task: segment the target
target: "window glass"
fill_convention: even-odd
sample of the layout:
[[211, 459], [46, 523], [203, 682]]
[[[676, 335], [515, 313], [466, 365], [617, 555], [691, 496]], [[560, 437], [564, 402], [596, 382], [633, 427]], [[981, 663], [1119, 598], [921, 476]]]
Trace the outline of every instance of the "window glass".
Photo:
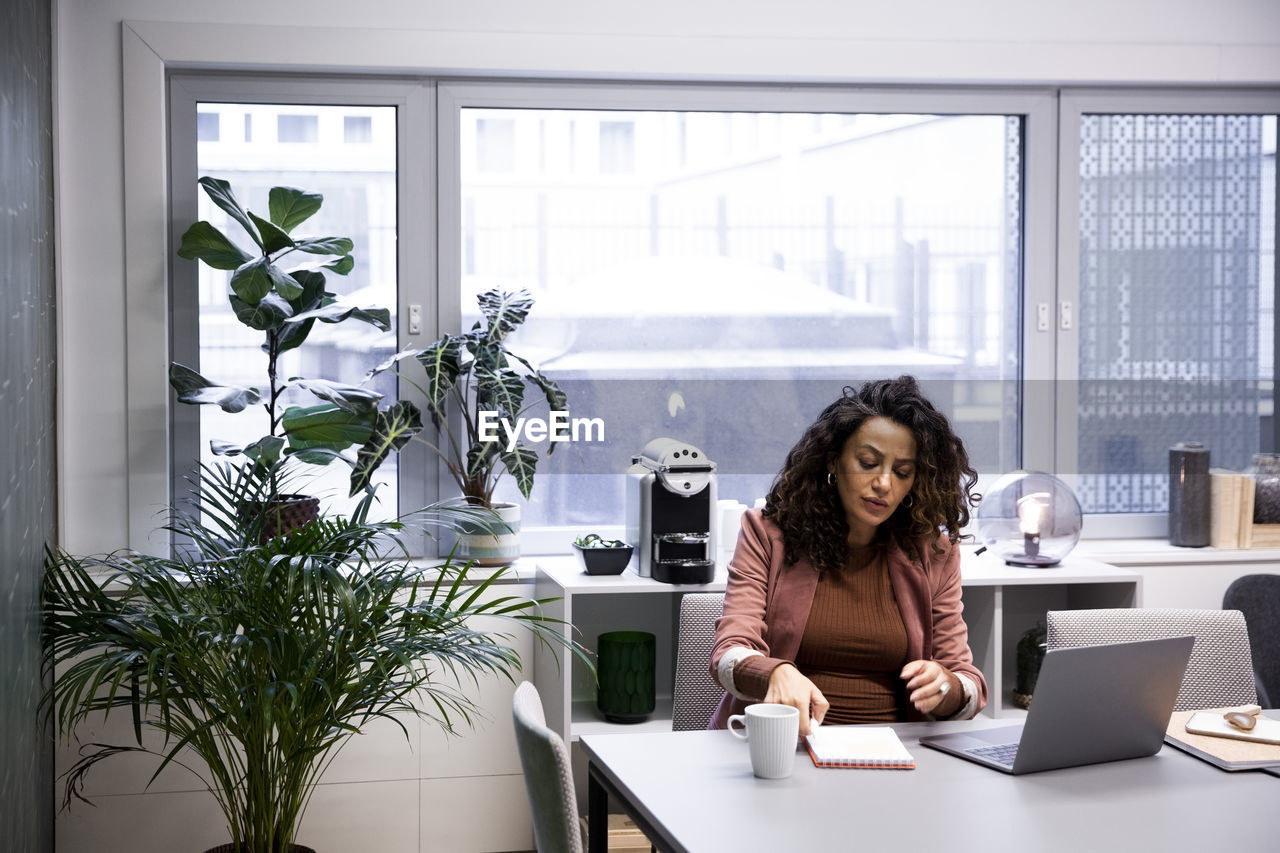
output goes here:
[[[787, 451], [814, 417], [849, 383], [908, 372], [921, 379], [929, 396], [954, 420], [981, 471], [1000, 472], [1017, 466], [1020, 358], [1018, 310], [1022, 265], [1022, 119], [1014, 116], [607, 111], [464, 108], [461, 118], [463, 328], [476, 319], [475, 295], [494, 286], [529, 289], [537, 302], [510, 346], [563, 384], [572, 417], [603, 419], [605, 441], [533, 446], [543, 455], [522, 525], [623, 523], [626, 468], [649, 440], [667, 435], [695, 444], [718, 466], [719, 496], [749, 502], [765, 494]], [[504, 496], [516, 496], [508, 477]]]
[[368, 116], [353, 116], [349, 115], [343, 117], [344, 127], [344, 141], [348, 144], [366, 144], [372, 142], [372, 118]]
[[[355, 267], [347, 276], [327, 273], [328, 289], [343, 301], [361, 307], [384, 307], [396, 314], [396, 115], [393, 107], [361, 108], [369, 117], [370, 143], [353, 148], [346, 145], [343, 116], [350, 108], [306, 106], [303, 116], [298, 106], [221, 103], [200, 105], [200, 111], [227, 117], [228, 122], [281, 128], [280, 143], [302, 140], [294, 132], [301, 128], [314, 144], [301, 157], [296, 148], [267, 141], [200, 142], [197, 146], [198, 173], [228, 180], [242, 206], [265, 216], [269, 189], [282, 184], [320, 193], [324, 198], [321, 210], [295, 230], [294, 236], [343, 236], [353, 238]], [[265, 384], [266, 356], [260, 349], [262, 336], [238, 323], [227, 301], [229, 273], [199, 265], [199, 368], [203, 375], [232, 383], [261, 387]], [[396, 349], [395, 335], [366, 324], [350, 321], [339, 324], [316, 323], [305, 345], [282, 356], [281, 371], [284, 376], [310, 376], [359, 384], [368, 370]], [[269, 431], [265, 411], [247, 411], [230, 415], [213, 406], [200, 406], [201, 451], [206, 462], [214, 459], [207, 443], [214, 437], [242, 444]], [[307, 466], [308, 473], [320, 477], [307, 491], [324, 496], [330, 508], [340, 512], [352, 504], [346, 499], [350, 467], [335, 463], [323, 468]], [[241, 228], [201, 192], [198, 214], [246, 247], [252, 243]], [[380, 512], [395, 515], [397, 463], [395, 455], [378, 469]], [[373, 386], [394, 400], [394, 381], [386, 374]], [[316, 400], [301, 394], [300, 405], [312, 405]]]
[[218, 113], [201, 111], [197, 113], [197, 140], [201, 142], [218, 142], [220, 135], [220, 122]]
[[1080, 314], [1078, 449], [1081, 503], [1086, 512], [1143, 513], [1168, 511], [1168, 449], [1177, 442], [1199, 441], [1210, 449], [1211, 465], [1239, 470], [1247, 467], [1272, 427], [1276, 117], [1252, 115], [1119, 115], [1082, 116], [1080, 158]]
[[277, 116], [277, 140], [281, 143], [315, 143], [319, 141], [319, 116], [312, 114], [282, 114]]

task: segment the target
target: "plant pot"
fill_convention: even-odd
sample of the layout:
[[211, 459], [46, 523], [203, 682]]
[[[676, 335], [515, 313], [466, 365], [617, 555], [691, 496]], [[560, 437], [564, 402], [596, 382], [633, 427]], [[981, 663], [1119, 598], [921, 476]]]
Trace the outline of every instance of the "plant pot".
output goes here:
[[278, 535], [287, 535], [313, 521], [319, 519], [319, 500], [312, 496], [293, 494], [282, 494], [275, 501], [247, 503], [241, 508], [240, 518], [247, 525], [258, 523], [260, 517], [261, 529], [258, 543], [263, 543]]
[[[460, 531], [458, 553], [460, 557], [481, 566], [499, 566], [509, 564], [519, 556], [519, 535], [521, 510], [518, 504], [503, 503], [492, 505], [491, 509], [497, 514], [503, 524], [493, 523], [494, 530], [490, 532], [474, 525], [464, 524], [459, 525]], [[504, 528], [503, 523], [511, 529]]]
[[[231, 843], [227, 843], [206, 850], [205, 853], [249, 853], [248, 848], [243, 848]], [[293, 844], [288, 847], [289, 853], [317, 853], [314, 849], [303, 845]]]

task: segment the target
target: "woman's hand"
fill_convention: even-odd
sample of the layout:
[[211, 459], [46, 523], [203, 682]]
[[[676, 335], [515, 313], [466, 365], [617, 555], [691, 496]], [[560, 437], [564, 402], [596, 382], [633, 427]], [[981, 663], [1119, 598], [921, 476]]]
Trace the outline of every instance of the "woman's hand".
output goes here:
[[768, 690], [763, 700], [767, 703], [775, 703], [793, 706], [799, 710], [799, 736], [806, 736], [811, 732], [810, 717], [811, 712], [815, 723], [821, 723], [829, 707], [829, 703], [817, 687], [792, 664], [786, 663], [775, 667], [770, 676]]
[[936, 661], [916, 660], [905, 665], [899, 676], [906, 680], [907, 700], [921, 713], [942, 717], [947, 717], [959, 710], [964, 703], [963, 686], [956, 676]]

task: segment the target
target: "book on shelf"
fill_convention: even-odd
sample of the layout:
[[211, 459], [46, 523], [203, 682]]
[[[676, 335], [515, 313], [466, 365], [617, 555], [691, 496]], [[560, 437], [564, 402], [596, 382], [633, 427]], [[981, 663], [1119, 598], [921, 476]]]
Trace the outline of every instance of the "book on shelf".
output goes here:
[[1210, 471], [1210, 546], [1217, 548], [1238, 549], [1261, 548], [1280, 548], [1280, 524], [1254, 524], [1256, 485], [1253, 477], [1245, 473], [1213, 467]]
[[1240, 480], [1244, 475], [1227, 469], [1213, 468], [1210, 472], [1210, 543], [1212, 547], [1233, 549], [1241, 547], [1242, 500], [1243, 492]]
[[915, 769], [915, 761], [892, 728], [885, 726], [847, 725], [819, 726], [805, 738], [805, 744], [815, 764], [820, 767], [870, 768], [877, 769]]

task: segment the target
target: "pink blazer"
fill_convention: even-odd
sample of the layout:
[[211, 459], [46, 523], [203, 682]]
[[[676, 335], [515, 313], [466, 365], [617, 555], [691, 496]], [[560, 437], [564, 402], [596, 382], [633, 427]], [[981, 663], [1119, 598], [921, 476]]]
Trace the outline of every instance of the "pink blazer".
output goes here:
[[[729, 564], [724, 613], [717, 623], [710, 668], [714, 679], [720, 659], [730, 647], [745, 647], [775, 658], [795, 660], [817, 586], [818, 574], [805, 559], [791, 565], [784, 565], [782, 532], [774, 523], [765, 519], [760, 508], [746, 512], [734, 555]], [[890, 579], [906, 630], [908, 660], [933, 659], [958, 675], [962, 673], [972, 681], [978, 692], [976, 712], [987, 703], [987, 686], [983, 675], [974, 665], [962, 612], [959, 550], [941, 533], [937, 543], [945, 550], [938, 555], [930, 543], [922, 542], [918, 557], [891, 545], [887, 555]], [[750, 703], [726, 693], [708, 727], [723, 729], [730, 714], [740, 713]], [[908, 721], [928, 719], [908, 705]]]

